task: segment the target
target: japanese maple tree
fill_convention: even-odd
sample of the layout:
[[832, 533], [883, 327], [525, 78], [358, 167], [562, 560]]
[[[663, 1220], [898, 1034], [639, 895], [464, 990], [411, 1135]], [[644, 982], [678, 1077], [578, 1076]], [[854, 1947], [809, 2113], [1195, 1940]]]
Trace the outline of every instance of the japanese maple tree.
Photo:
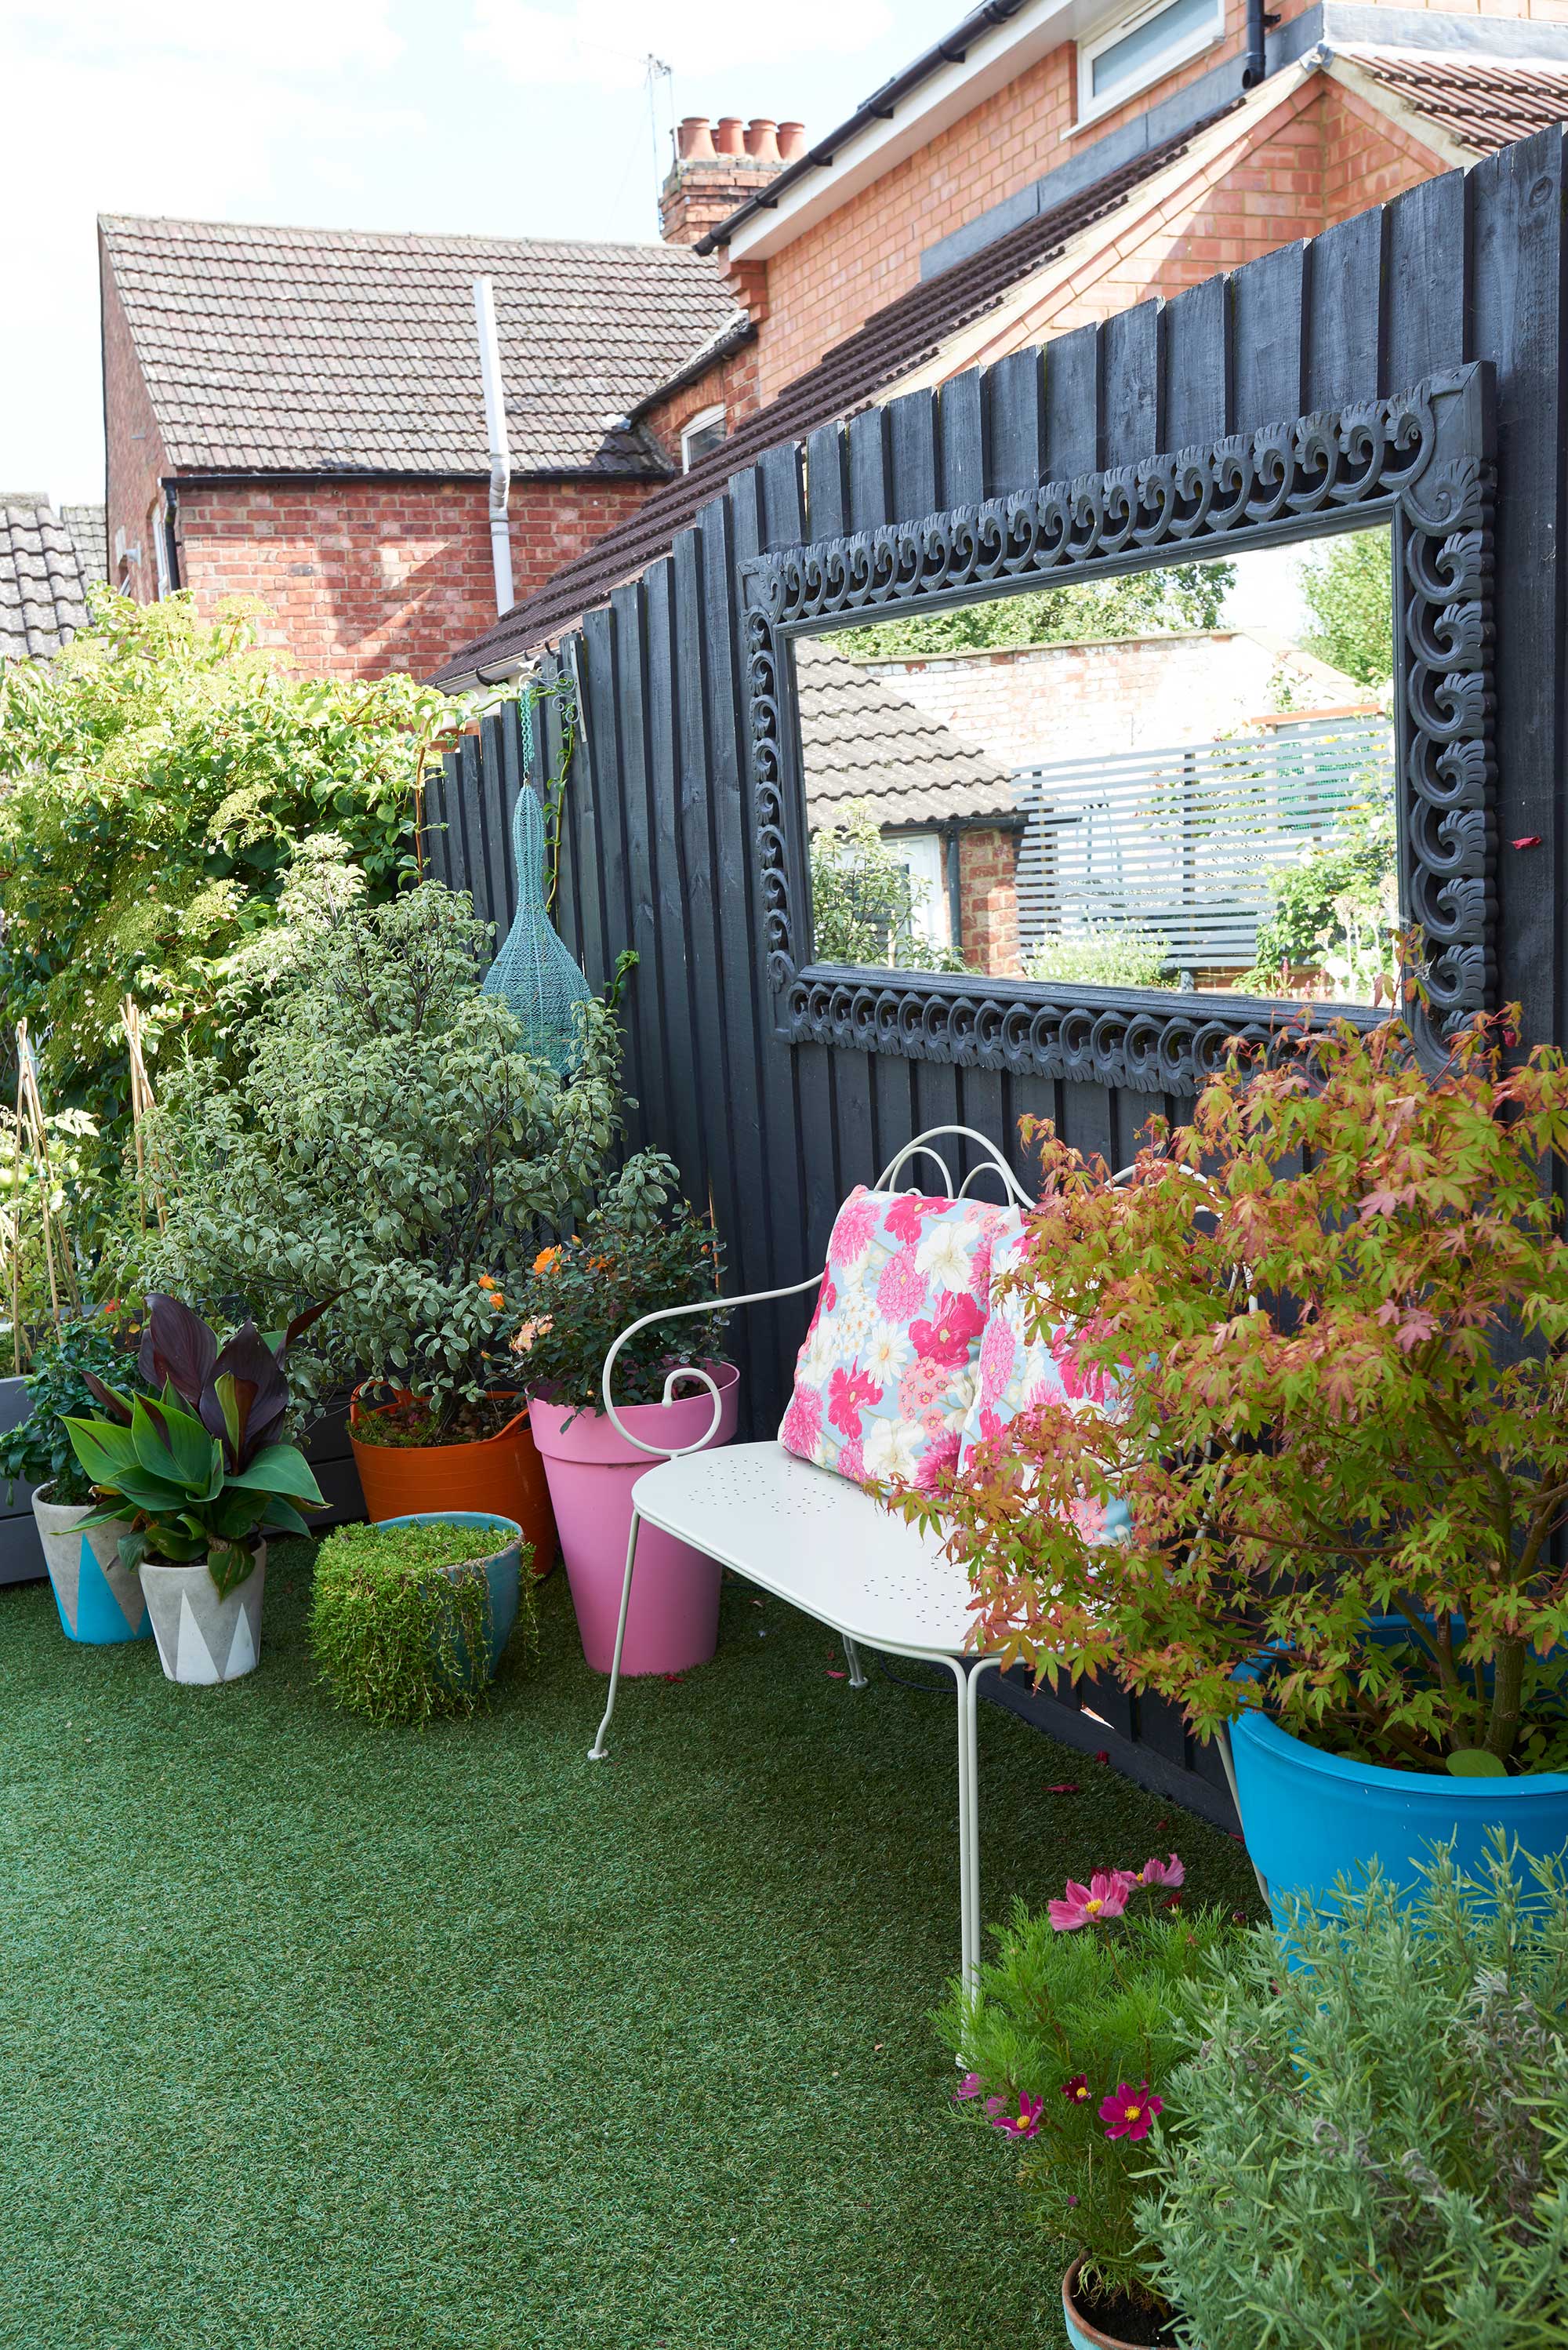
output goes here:
[[[1101, 1417], [1039, 1409], [1012, 1421], [934, 1501], [906, 1500], [910, 1513], [944, 1519], [952, 1553], [971, 1568], [985, 1643], [1051, 1677], [1101, 1669], [1179, 1701], [1200, 1734], [1257, 1701], [1310, 1742], [1400, 1767], [1482, 1773], [1568, 1766], [1568, 1580], [1555, 1540], [1568, 1513], [1568, 1258], [1560, 1182], [1568, 1139], [1568, 1061], [1545, 1046], [1509, 1063], [1506, 1020], [1464, 1031], [1435, 1080], [1421, 1073], [1400, 1022], [1363, 1034], [1345, 1023], [1262, 1066], [1236, 1055], [1200, 1095], [1189, 1127], [1152, 1120], [1130, 1180], [1114, 1188], [1106, 1169], [1042, 1130], [1043, 1190], [1015, 1285], [1034, 1332], [1071, 1325], [1085, 1363], [1119, 1377], [1117, 1407]], [[1074, 1530], [1073, 1503], [1122, 1492], [1135, 1527], [1126, 1544], [1088, 1549]], [[1257, 1659], [1261, 1678], [1238, 1680], [1236, 1668]]]

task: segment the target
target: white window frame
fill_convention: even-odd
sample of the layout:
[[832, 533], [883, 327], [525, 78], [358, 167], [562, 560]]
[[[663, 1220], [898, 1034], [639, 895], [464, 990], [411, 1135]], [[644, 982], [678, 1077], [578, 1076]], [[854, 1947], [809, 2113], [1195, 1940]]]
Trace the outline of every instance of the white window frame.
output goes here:
[[939, 950], [952, 945], [946, 870], [946, 842], [940, 828], [882, 833], [883, 847], [903, 867], [920, 893], [913, 910], [912, 923], [916, 932]]
[[680, 432], [680, 445], [682, 472], [690, 472], [692, 461], [690, 452], [690, 442], [716, 424], [723, 428], [727, 421], [727, 411], [724, 404], [721, 401], [699, 412], [687, 421]]
[[1132, 99], [1221, 40], [1225, 31], [1225, 0], [1213, 0], [1210, 21], [1151, 60], [1147, 73], [1139, 80], [1104, 99], [1095, 96], [1093, 66], [1100, 56], [1170, 4], [1170, 0], [1138, 0], [1137, 5], [1121, 10], [1088, 39], [1078, 41], [1078, 107], [1076, 130], [1127, 104]]

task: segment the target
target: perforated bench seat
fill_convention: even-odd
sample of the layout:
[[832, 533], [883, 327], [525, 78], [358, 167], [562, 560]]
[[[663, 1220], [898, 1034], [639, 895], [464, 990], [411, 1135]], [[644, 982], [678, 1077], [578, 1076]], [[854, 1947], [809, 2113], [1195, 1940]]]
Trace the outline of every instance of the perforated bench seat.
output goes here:
[[965, 1574], [946, 1557], [940, 1539], [909, 1523], [842, 1477], [794, 1457], [771, 1440], [673, 1460], [643, 1474], [635, 1487], [635, 1506], [643, 1520], [695, 1547], [852, 1639], [881, 1650], [962, 1652], [972, 1638], [971, 1589]]

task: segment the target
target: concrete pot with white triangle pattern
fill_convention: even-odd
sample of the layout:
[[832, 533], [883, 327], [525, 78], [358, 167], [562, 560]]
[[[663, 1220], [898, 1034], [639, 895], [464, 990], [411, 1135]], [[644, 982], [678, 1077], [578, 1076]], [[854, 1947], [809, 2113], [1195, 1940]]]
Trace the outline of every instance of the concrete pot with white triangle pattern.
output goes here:
[[98, 1503], [62, 1504], [50, 1502], [51, 1485], [46, 1484], [32, 1496], [34, 1515], [61, 1625], [68, 1639], [88, 1645], [109, 1645], [147, 1638], [152, 1630], [137, 1571], [120, 1565], [118, 1549], [119, 1536], [131, 1531], [129, 1524], [114, 1520], [82, 1533], [83, 1523], [97, 1513]]
[[219, 1595], [205, 1561], [176, 1565], [143, 1560], [140, 1577], [165, 1678], [181, 1684], [209, 1686], [235, 1679], [252, 1671], [259, 1660], [267, 1546], [259, 1545], [250, 1575], [224, 1596]]

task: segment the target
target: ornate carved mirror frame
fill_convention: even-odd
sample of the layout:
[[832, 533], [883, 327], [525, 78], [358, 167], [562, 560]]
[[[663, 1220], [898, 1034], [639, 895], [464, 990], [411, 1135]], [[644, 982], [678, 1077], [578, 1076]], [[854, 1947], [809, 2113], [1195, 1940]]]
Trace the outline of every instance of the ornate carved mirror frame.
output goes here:
[[[1324, 536], [1350, 524], [1390, 523], [1394, 551], [1396, 752], [1401, 918], [1423, 934], [1429, 1011], [1416, 1014], [1423, 1058], [1440, 1060], [1445, 1031], [1495, 1001], [1490, 369], [1476, 363], [1372, 404], [1310, 415], [1197, 448], [866, 533], [804, 545], [753, 559], [743, 568], [757, 845], [769, 970], [779, 1031], [792, 1039], [1158, 1091], [1191, 1092], [1238, 1035], [1261, 1043], [1300, 1019], [1299, 1006], [1258, 998], [816, 964], [808, 960], [810, 888], [805, 787], [791, 641], [797, 636], [1054, 585]], [[1313, 1005], [1311, 1016], [1371, 1023], [1380, 1015], [1355, 1006]]]

